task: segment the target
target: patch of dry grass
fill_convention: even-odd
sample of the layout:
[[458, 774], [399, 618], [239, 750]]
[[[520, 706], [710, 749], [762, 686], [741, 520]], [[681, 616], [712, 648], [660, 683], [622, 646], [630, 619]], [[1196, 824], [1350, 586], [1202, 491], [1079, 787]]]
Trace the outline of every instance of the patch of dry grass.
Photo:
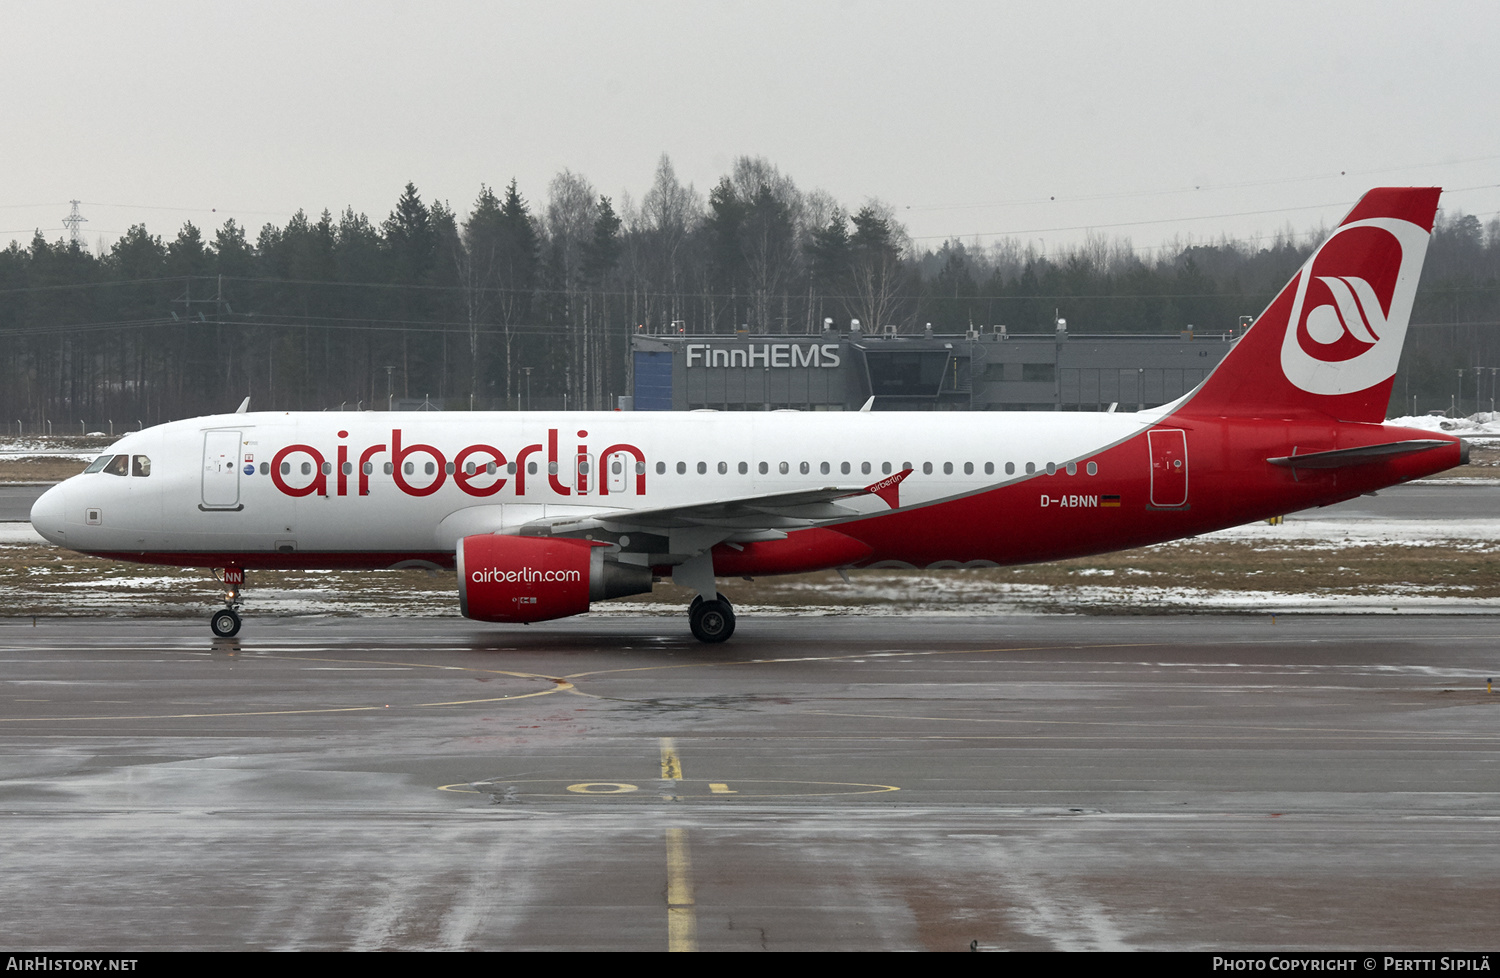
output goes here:
[[[721, 582], [721, 589], [739, 606], [797, 609], [806, 607], [927, 611], [1015, 608], [1081, 611], [1142, 610], [1141, 593], [1181, 590], [1233, 598], [1257, 594], [1396, 599], [1406, 596], [1500, 599], [1500, 545], [1453, 541], [1421, 546], [1379, 545], [1364, 546], [1275, 544], [1191, 540], [1094, 557], [1019, 567], [938, 571], [863, 570], [850, 572], [850, 584], [831, 572]], [[222, 587], [201, 569], [163, 568], [98, 559], [39, 545], [0, 546], [0, 615], [99, 615], [200, 616], [218, 603]], [[394, 571], [251, 571], [244, 594], [249, 612], [384, 615], [457, 615], [456, 584], [452, 572]], [[663, 582], [652, 593], [594, 606], [598, 610], [687, 605], [692, 592]]]
[[81, 473], [88, 464], [88, 461], [40, 456], [0, 459], [0, 483], [37, 482], [58, 482]]

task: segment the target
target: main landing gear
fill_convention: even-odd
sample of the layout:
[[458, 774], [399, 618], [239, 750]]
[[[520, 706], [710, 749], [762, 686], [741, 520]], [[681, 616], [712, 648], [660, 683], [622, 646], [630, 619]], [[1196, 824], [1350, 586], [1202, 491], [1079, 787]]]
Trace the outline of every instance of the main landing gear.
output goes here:
[[213, 614], [210, 619], [210, 627], [215, 636], [223, 638], [232, 637], [239, 632], [242, 622], [236, 608], [240, 601], [240, 589], [244, 581], [244, 570], [238, 567], [224, 567], [222, 577], [214, 576], [225, 584], [226, 588], [223, 596], [226, 606]]
[[689, 609], [690, 627], [695, 637], [706, 643], [717, 643], [725, 641], [733, 634], [735, 627], [735, 618], [731, 603], [722, 593], [718, 593], [715, 600], [705, 601], [701, 596], [694, 599]]

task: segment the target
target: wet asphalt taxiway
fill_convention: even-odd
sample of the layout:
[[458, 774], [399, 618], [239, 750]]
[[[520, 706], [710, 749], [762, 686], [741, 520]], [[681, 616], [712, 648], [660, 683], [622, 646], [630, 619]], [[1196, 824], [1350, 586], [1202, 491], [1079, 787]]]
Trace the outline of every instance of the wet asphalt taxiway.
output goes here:
[[673, 617], [582, 618], [519, 629], [443, 620], [249, 619], [237, 640], [212, 640], [205, 622], [0, 619], [1, 919], [13, 946], [67, 949], [967, 949], [1118, 949], [1494, 948], [1500, 908], [1500, 691], [1485, 692], [1500, 663], [1492, 618], [1267, 616], [918, 618], [745, 616], [727, 646], [700, 646]]

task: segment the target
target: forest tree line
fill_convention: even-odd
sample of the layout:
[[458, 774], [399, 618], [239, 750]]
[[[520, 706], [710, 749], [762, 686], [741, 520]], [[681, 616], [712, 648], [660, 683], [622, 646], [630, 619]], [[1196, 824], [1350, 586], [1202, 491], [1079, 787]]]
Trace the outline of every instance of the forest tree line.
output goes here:
[[[40, 234], [0, 251], [0, 429], [128, 427], [232, 409], [248, 394], [255, 409], [382, 409], [398, 401], [426, 401], [448, 409], [537, 407], [606, 408], [627, 391], [632, 333], [814, 333], [832, 324], [952, 332], [1004, 324], [1012, 333], [1051, 331], [1058, 315], [1076, 332], [1225, 332], [1260, 311], [1323, 237], [1286, 230], [1265, 242], [1188, 243], [1141, 254], [1127, 239], [1094, 238], [1057, 254], [1007, 238], [986, 246], [951, 240], [933, 248], [913, 243], [891, 209], [875, 200], [849, 209], [822, 191], [804, 191], [766, 159], [741, 158], [706, 195], [680, 182], [665, 155], [640, 202], [601, 195], [584, 177], [566, 170], [550, 181], [543, 202], [528, 199], [513, 181], [500, 191], [484, 185], [465, 215], [407, 185], [384, 221], [353, 212], [293, 215], [283, 227], [268, 223], [253, 236], [233, 220], [207, 234], [189, 222], [167, 241], [138, 224], [101, 253]], [[1393, 401], [1420, 395], [1424, 407], [1462, 395], [1470, 410], [1488, 407], [1496, 383], [1472, 368], [1500, 366], [1500, 221], [1443, 213], [1432, 238]]]

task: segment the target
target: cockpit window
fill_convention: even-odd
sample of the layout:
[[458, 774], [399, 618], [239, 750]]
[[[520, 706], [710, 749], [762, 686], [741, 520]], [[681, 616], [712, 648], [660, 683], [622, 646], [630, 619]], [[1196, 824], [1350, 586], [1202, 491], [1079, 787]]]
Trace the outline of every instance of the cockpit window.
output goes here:
[[151, 461], [149, 457], [144, 455], [133, 455], [132, 475], [135, 477], [149, 477], [151, 473]]
[[84, 474], [92, 474], [100, 472], [112, 459], [113, 455], [105, 455], [97, 458], [86, 468]]
[[128, 476], [129, 456], [124, 454], [120, 454], [113, 457], [106, 465], [103, 470], [107, 474], [119, 476]]

